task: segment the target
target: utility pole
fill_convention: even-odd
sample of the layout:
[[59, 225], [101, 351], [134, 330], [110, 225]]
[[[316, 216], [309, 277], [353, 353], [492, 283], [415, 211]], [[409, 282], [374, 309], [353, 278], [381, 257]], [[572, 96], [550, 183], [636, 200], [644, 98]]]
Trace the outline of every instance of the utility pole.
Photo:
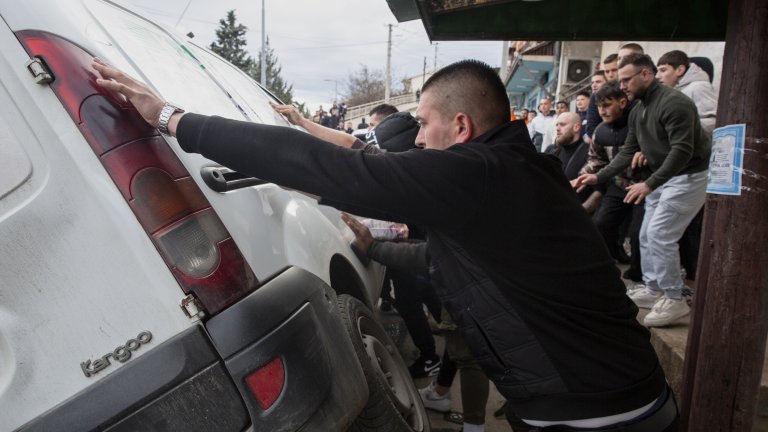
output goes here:
[[768, 331], [768, 251], [765, 243], [768, 233], [765, 216], [768, 211], [768, 153], [765, 138], [768, 134], [765, 107], [768, 84], [761, 72], [768, 68], [768, 14], [763, 0], [729, 0], [722, 76], [717, 117], [717, 126], [745, 124], [741, 194], [732, 196], [708, 194], [705, 206], [705, 214], [694, 300], [694, 309], [689, 327], [681, 393], [681, 422], [688, 431], [752, 431], [755, 420]]
[[420, 87], [423, 87], [425, 83], [426, 78], [425, 77], [426, 73], [426, 69], [427, 59], [425, 55], [423, 65], [422, 82]]
[[503, 41], [501, 60], [500, 67], [501, 75], [506, 76], [506, 69], [509, 59], [509, 40]]
[[262, 0], [262, 43], [261, 50], [260, 73], [260, 82], [262, 87], [266, 88], [266, 42], [265, 19], [265, 0]]
[[434, 62], [433, 67], [433, 74], [436, 70], [437, 72], [437, 56], [438, 46], [438, 42], [435, 42]]
[[384, 99], [385, 103], [388, 103], [390, 99], [391, 89], [391, 58], [392, 36], [392, 24], [388, 24], [388, 34], [387, 57], [386, 67], [385, 90], [385, 94]]

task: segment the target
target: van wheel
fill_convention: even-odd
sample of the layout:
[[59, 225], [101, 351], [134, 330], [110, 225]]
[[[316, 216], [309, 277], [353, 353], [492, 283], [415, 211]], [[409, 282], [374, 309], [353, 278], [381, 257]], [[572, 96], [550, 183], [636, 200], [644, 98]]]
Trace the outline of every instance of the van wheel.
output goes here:
[[397, 348], [366, 306], [358, 300], [350, 295], [343, 294], [338, 296], [338, 303], [340, 315], [354, 345], [357, 356], [365, 375], [369, 390], [369, 400], [364, 408], [349, 430], [356, 432], [374, 431], [383, 432], [430, 432], [429, 421], [418, 392]]

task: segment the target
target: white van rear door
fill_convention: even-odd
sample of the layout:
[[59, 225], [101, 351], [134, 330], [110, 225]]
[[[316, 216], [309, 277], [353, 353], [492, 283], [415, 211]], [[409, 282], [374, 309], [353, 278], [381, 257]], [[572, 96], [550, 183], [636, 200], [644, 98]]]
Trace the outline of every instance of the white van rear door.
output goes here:
[[113, 360], [103, 369], [89, 376], [81, 364], [101, 358], [145, 331], [151, 332], [153, 339], [132, 352], [132, 360], [192, 325], [178, 306], [183, 293], [112, 181], [51, 89], [35, 83], [25, 66], [28, 57], [4, 21], [0, 21], [0, 351], [0, 423], [3, 429], [15, 429], [126, 364]]

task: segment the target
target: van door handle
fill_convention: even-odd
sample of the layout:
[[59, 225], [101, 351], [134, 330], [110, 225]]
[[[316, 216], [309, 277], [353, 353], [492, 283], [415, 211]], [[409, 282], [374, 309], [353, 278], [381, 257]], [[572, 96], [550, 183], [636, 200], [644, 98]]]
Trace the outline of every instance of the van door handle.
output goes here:
[[268, 183], [258, 178], [248, 176], [225, 167], [210, 166], [201, 168], [201, 177], [208, 187], [217, 192], [221, 193], [242, 188], [264, 184]]

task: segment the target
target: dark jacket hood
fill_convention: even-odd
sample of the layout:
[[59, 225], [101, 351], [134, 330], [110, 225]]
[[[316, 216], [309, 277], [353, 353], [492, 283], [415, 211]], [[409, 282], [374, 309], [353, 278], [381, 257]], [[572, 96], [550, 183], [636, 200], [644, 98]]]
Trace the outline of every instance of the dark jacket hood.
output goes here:
[[389, 115], [372, 130], [372, 139], [368, 139], [368, 143], [374, 143], [384, 150], [391, 152], [401, 152], [416, 148], [415, 141], [419, 128], [419, 124], [409, 112], [400, 112]]

